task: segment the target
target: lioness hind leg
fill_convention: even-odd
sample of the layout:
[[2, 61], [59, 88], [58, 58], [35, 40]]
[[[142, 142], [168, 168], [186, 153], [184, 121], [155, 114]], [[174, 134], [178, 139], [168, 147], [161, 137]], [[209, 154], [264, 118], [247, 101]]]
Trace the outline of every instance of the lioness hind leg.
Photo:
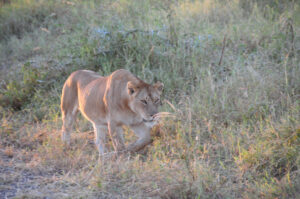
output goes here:
[[62, 109], [62, 121], [63, 119], [62, 132], [61, 137], [62, 141], [69, 145], [70, 143], [70, 134], [73, 128], [73, 125], [76, 120], [76, 118], [78, 111], [78, 104], [76, 101], [72, 101], [74, 102], [67, 108], [66, 108], [62, 106], [61, 111]]
[[106, 153], [105, 142], [106, 144], [106, 134], [107, 130], [108, 130], [106, 126], [93, 124], [95, 136], [95, 143], [100, 155], [104, 155], [102, 154]]
[[65, 82], [62, 93], [61, 102], [61, 108], [63, 124], [62, 127], [62, 132], [61, 137], [63, 142], [70, 144], [70, 134], [72, 130], [75, 119], [78, 112], [78, 103], [77, 94], [76, 83], [72, 83], [72, 80], [71, 75], [66, 82]]
[[66, 114], [65, 116], [64, 112], [62, 118], [63, 122], [62, 131], [61, 137], [62, 141], [69, 145], [70, 143], [70, 134], [73, 128], [73, 125], [76, 119], [77, 112], [76, 110], [76, 113], [72, 114]]

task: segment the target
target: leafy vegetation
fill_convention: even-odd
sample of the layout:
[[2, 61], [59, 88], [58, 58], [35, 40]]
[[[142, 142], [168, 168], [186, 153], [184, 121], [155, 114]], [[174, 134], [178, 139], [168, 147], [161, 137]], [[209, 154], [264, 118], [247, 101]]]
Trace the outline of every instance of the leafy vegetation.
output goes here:
[[[243, 0], [227, 1], [213, 0], [191, 1], [122, 0], [118, 1], [96, 0], [81, 1], [29, 0], [0, 1], [0, 117], [0, 196], [18, 197], [93, 198], [97, 197], [118, 198], [140, 198], [145, 197], [168, 198], [296, 198], [300, 193], [300, 56], [300, 4], [296, 1], [275, 1], [271, 0], [257, 1]], [[118, 68], [126, 68], [149, 83], [159, 80], [165, 85], [163, 110], [175, 113], [176, 118], [164, 119], [153, 131], [153, 144], [138, 154], [99, 163], [97, 151], [94, 147], [92, 128], [86, 120], [80, 117], [72, 135], [72, 146], [66, 149], [60, 141], [61, 118], [59, 105], [62, 85], [71, 72], [80, 69], [91, 69], [105, 76]], [[125, 129], [126, 143], [135, 139], [130, 129]], [[31, 186], [22, 186], [26, 182]]]

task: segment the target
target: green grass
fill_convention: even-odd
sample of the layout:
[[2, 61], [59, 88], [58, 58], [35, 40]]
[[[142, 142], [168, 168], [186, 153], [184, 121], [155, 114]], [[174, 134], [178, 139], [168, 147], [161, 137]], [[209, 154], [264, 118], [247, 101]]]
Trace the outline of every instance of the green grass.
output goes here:
[[[31, 180], [32, 185], [40, 183], [39, 189], [32, 187], [22, 189], [15, 197], [40, 197], [49, 196], [61, 198], [101, 197], [128, 198], [154, 197], [159, 198], [296, 198], [300, 193], [300, 97], [300, 5], [295, 1], [252, 1], [248, 0], [226, 1], [211, 0], [195, 1], [105, 1], [92, 0], [82, 1], [13, 0], [0, 6], [0, 125], [0, 142], [1, 156], [0, 167], [9, 164], [6, 159], [14, 164], [15, 183], [22, 183], [20, 170], [29, 170], [33, 176], [43, 176], [37, 180]], [[126, 68], [149, 83], [159, 80], [165, 84], [163, 110], [175, 113], [176, 118], [163, 120], [154, 132], [154, 142], [141, 153], [130, 157], [123, 157], [105, 162], [98, 162], [97, 151], [92, 143], [93, 135], [91, 126], [83, 117], [79, 117], [72, 138], [72, 146], [64, 149], [59, 136], [61, 125], [59, 105], [62, 85], [71, 72], [80, 69], [91, 69], [105, 76], [118, 68]], [[13, 186], [4, 172], [0, 177], [0, 193], [8, 185]], [[127, 143], [135, 139], [132, 132], [126, 128], [125, 135]]]

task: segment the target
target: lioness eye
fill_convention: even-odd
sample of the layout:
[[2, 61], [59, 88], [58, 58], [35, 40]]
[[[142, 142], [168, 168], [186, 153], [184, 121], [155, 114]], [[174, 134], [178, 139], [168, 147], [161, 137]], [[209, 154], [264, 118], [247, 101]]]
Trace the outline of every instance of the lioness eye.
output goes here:
[[156, 99], [154, 103], [157, 104], [158, 104], [160, 100], [158, 99]]
[[146, 105], [147, 105], [147, 101], [145, 100], [141, 100], [142, 103]]

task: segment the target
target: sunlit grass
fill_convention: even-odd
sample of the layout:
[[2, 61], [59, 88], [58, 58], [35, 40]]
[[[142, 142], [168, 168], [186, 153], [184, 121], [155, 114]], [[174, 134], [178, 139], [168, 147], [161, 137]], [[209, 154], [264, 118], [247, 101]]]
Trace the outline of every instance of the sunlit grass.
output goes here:
[[[300, 140], [299, 95], [300, 91], [299, 42], [299, 5], [295, 3], [278, 4], [274, 1], [219, 1], [215, 0], [170, 2], [160, 1], [52, 1], [18, 0], [0, 7], [0, 58], [1, 62], [0, 109], [0, 166], [13, 168], [9, 172], [1, 174], [0, 180], [5, 179], [1, 190], [14, 185], [10, 182], [22, 184], [22, 176], [33, 176], [32, 186], [22, 190], [15, 196], [22, 197], [93, 198], [97, 197], [120, 198], [154, 197], [159, 198], [296, 198], [299, 194]], [[163, 82], [165, 86], [163, 105], [161, 110], [173, 113], [176, 118], [164, 118], [153, 131], [153, 143], [140, 153], [103, 161], [99, 160], [93, 141], [92, 126], [81, 116], [77, 119], [70, 147], [65, 147], [60, 139], [60, 98], [63, 82], [72, 71], [79, 69], [91, 69], [105, 76], [118, 68], [125, 68], [150, 83], [158, 80]], [[126, 144], [136, 139], [131, 131], [125, 127]], [[220, 56], [224, 47], [223, 61]], [[108, 147], [113, 150], [109, 142]]]

